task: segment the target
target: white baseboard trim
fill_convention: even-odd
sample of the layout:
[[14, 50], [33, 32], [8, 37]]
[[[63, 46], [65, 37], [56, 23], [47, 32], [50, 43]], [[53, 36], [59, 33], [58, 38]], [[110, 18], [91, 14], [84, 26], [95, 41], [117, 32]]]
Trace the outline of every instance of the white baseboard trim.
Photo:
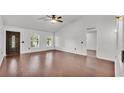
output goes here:
[[85, 56], [87, 56], [87, 54], [84, 54], [76, 53], [64, 50], [58, 49], [54, 49], [56, 50], [69, 53], [74, 54]]
[[[56, 50], [57, 50], [65, 52], [71, 53], [79, 55], [87, 56], [87, 53], [83, 54], [77, 53], [75, 53], [68, 51], [57, 48]], [[96, 58], [109, 61], [115, 62], [115, 60], [113, 59], [103, 57], [97, 56], [96, 57]]]
[[97, 56], [98, 60], [99, 59], [110, 61], [115, 62], [115, 60], [113, 59], [103, 57]]
[[41, 50], [31, 51], [24, 51], [19, 54], [31, 53], [40, 52], [45, 51], [54, 50], [56, 49], [43, 49], [45, 50]]

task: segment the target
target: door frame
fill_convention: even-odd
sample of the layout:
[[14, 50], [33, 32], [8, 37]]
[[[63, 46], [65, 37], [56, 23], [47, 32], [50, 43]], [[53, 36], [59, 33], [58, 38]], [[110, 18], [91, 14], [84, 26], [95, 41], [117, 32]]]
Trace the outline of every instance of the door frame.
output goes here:
[[[98, 36], [98, 32], [96, 28], [92, 30], [91, 33], [95, 33], [96, 35], [96, 51], [95, 49], [96, 53], [96, 58], [97, 58], [98, 46], [98, 38], [97, 40]], [[87, 42], [88, 44], [87, 38], [87, 34], [91, 32], [87, 30], [86, 31], [86, 54], [88, 55]]]

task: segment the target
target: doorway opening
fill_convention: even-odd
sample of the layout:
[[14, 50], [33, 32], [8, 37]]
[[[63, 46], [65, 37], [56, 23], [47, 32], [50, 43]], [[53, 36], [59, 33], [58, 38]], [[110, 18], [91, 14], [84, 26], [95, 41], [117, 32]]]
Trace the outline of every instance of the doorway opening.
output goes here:
[[18, 55], [20, 54], [20, 32], [18, 32], [6, 31], [6, 54], [7, 56]]
[[97, 49], [97, 32], [96, 28], [89, 28], [91, 29], [87, 29], [86, 39], [87, 43], [86, 48], [87, 52], [87, 56], [96, 57]]

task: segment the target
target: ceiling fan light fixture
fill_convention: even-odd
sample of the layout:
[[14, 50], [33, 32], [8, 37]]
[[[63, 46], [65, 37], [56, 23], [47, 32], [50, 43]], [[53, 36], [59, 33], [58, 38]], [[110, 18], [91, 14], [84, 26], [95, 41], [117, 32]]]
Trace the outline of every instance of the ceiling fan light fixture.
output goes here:
[[57, 22], [54, 18], [53, 20], [52, 18], [51, 23], [57, 23]]
[[54, 24], [59, 22], [62, 23], [63, 22], [62, 18], [64, 17], [60, 16], [54, 15], [49, 16], [51, 15], [46, 15], [46, 17], [42, 17], [37, 19], [40, 20], [49, 21]]

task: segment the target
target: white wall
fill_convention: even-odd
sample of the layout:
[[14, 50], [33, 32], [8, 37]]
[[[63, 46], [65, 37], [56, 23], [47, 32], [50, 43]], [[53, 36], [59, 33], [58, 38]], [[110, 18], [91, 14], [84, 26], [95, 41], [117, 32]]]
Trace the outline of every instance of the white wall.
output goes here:
[[91, 31], [93, 32], [87, 32], [87, 45], [86, 46], [87, 50], [96, 50], [97, 46], [97, 32], [95, 31]]
[[3, 33], [4, 35], [4, 28], [2, 20], [2, 17], [0, 15], [0, 66], [1, 64], [4, 56], [3, 52], [4, 53], [3, 49], [4, 51], [4, 44], [3, 40], [5, 39], [3, 39], [4, 37]]
[[[86, 55], [86, 32], [84, 27], [83, 29], [82, 21], [80, 20], [73, 22], [65, 26], [59, 31], [55, 33], [55, 46], [57, 50], [59, 50], [69, 52], [78, 54], [82, 55]], [[81, 41], [83, 41], [83, 44], [81, 44]], [[76, 51], [75, 49], [76, 47]]]
[[115, 27], [116, 29], [115, 22], [115, 16], [109, 15], [98, 16], [100, 15], [96, 16], [85, 16], [85, 17], [83, 21], [85, 22], [84, 25], [86, 28], [91, 27], [92, 27], [96, 28], [97, 32], [97, 51], [96, 55], [97, 54], [96, 56], [99, 58], [108, 60], [115, 61], [116, 47], [116, 40]]
[[124, 18], [123, 20], [123, 51], [124, 49]]
[[[41, 51], [54, 49], [54, 47], [53, 46], [49, 47], [46, 47], [46, 41], [47, 37], [51, 36], [52, 37], [53, 37], [53, 33], [49, 32], [39, 31], [28, 29], [21, 28], [17, 27], [7, 26], [4, 28], [8, 31], [11, 31], [20, 32], [21, 36], [20, 35], [21, 41], [24, 41], [24, 43], [21, 43], [20, 47], [21, 45], [20, 49], [21, 53], [36, 52]], [[31, 47], [31, 37], [33, 34], [37, 34], [40, 35], [41, 40], [40, 45], [40, 47], [38, 48], [32, 48]], [[31, 48], [30, 51], [28, 48]]]
[[[85, 15], [87, 16], [83, 16], [77, 21], [73, 22], [68, 25], [67, 25], [61, 29], [59, 30], [61, 31], [56, 32], [56, 37], [55, 41], [56, 47], [57, 49], [69, 52], [74, 53], [85, 55], [86, 55], [86, 28], [91, 27], [95, 27], [97, 30], [97, 57], [100, 58], [114, 61], [115, 60], [116, 46], [115, 48], [116, 35], [114, 31], [115, 31], [115, 16], [89, 16]], [[83, 45], [79, 42], [84, 41], [84, 43]], [[75, 52], [74, 48], [78, 48], [77, 49]]]
[[97, 48], [97, 57], [109, 60], [115, 61], [116, 51], [116, 35], [115, 31], [116, 27], [115, 24], [116, 26], [115, 16], [103, 16], [101, 20], [101, 22], [98, 27], [97, 40], [97, 45], [98, 43]]

